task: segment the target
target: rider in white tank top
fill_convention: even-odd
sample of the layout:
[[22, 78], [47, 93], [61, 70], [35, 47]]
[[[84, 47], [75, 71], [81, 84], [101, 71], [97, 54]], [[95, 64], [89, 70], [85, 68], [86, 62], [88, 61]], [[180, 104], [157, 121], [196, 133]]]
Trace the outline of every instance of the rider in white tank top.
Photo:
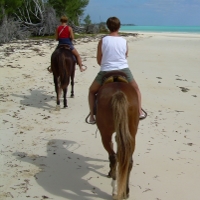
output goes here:
[[129, 68], [126, 57], [127, 57], [128, 52], [128, 48], [126, 40], [119, 35], [119, 31], [121, 23], [119, 19], [116, 17], [111, 17], [107, 19], [106, 23], [107, 27], [109, 30], [109, 35], [102, 38], [99, 42], [97, 48], [97, 57], [96, 57], [98, 65], [100, 65], [101, 68], [91, 85], [89, 90], [89, 94], [88, 96], [90, 112], [89, 121], [92, 124], [96, 123], [94, 112], [95, 103], [96, 95], [101, 87], [102, 86], [102, 82], [104, 75], [110, 71], [118, 70], [123, 72], [126, 74], [129, 84], [134, 88], [138, 95], [138, 96], [140, 119], [144, 119], [146, 116], [141, 107], [141, 94], [138, 86]]
[[120, 69], [128, 68], [128, 65], [126, 57], [127, 49], [127, 43], [125, 39], [119, 36], [104, 36], [106, 37], [102, 38], [102, 51], [103, 53], [101, 63], [101, 69], [99, 70], [103, 71], [122, 70]]

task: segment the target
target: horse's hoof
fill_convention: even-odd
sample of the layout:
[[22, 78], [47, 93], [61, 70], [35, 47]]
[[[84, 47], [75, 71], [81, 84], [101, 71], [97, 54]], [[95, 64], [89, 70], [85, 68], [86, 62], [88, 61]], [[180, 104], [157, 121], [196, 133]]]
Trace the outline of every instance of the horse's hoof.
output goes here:
[[[113, 200], [119, 200], [119, 198], [117, 194], [112, 194], [112, 196]], [[126, 199], [130, 198], [129, 197], [129, 195], [125, 196], [124, 194], [123, 199], [123, 200]], [[121, 199], [121, 198], [120, 197], [120, 199]]]
[[66, 104], [64, 107], [64, 109], [68, 107]]
[[129, 198], [129, 194], [127, 194], [123, 196], [123, 199], [128, 199]]
[[118, 197], [118, 195], [114, 194], [113, 193], [112, 198], [114, 200], [119, 200]]
[[74, 95], [69, 96], [72, 98], [74, 98]]
[[60, 105], [57, 105], [55, 109], [55, 111], [60, 111]]

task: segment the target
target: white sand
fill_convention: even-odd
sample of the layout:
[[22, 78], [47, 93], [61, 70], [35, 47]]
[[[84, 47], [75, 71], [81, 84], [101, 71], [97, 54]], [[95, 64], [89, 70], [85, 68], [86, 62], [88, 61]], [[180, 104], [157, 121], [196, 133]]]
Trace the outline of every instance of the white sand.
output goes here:
[[[96, 51], [97, 41], [85, 42], [79, 42], [76, 46], [82, 57], [84, 64], [88, 66], [88, 71], [81, 73], [77, 68], [76, 72], [75, 99], [68, 98], [68, 108], [58, 112], [54, 111], [56, 103], [52, 74], [48, 73], [46, 69], [49, 64], [51, 54], [56, 46], [56, 42], [44, 41], [30, 47], [29, 43], [8, 44], [0, 47], [0, 67], [1, 81], [0, 104], [1, 156], [0, 199], [7, 200], [11, 199], [22, 200], [27, 199], [86, 200], [111, 199], [111, 179], [106, 178], [109, 169], [108, 156], [102, 145], [99, 131], [95, 136], [96, 126], [86, 124], [84, 121], [88, 111], [87, 95], [89, 87], [99, 69], [96, 60]], [[136, 149], [134, 155], [134, 167], [131, 173], [130, 184], [130, 199], [139, 200], [199, 200], [200, 192], [199, 186], [200, 174], [200, 61], [200, 35], [190, 35], [152, 34], [142, 34], [137, 37], [128, 37], [129, 45], [129, 64], [142, 93], [142, 106], [148, 113], [148, 118], [140, 122], [137, 137]], [[9, 55], [4, 52], [11, 52], [6, 48], [11, 46], [14, 51]], [[71, 92], [69, 86], [68, 97]]]

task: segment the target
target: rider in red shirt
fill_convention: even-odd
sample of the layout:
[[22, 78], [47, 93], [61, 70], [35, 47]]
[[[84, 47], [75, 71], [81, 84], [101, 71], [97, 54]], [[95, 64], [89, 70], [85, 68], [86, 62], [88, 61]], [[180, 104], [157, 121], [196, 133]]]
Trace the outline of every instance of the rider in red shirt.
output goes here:
[[[66, 16], [62, 16], [60, 19], [61, 25], [57, 27], [55, 34], [56, 40], [59, 41], [58, 47], [61, 44], [66, 44], [70, 46], [70, 49], [75, 56], [76, 56], [79, 67], [81, 72], [85, 70], [82, 66], [83, 66], [82, 63], [80, 56], [78, 52], [74, 47], [72, 41], [74, 39], [74, 35], [73, 31], [71, 27], [67, 25], [68, 18]], [[50, 72], [52, 71], [50, 70], [49, 70]]]

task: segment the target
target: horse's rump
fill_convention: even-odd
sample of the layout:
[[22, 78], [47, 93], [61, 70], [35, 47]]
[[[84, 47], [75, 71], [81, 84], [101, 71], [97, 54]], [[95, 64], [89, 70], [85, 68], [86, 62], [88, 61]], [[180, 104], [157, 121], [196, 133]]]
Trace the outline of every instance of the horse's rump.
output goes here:
[[65, 88], [69, 83], [69, 80], [72, 73], [74, 72], [75, 68], [75, 62], [73, 57], [73, 53], [68, 49], [61, 46], [62, 47], [56, 48], [56, 50], [52, 53], [51, 60], [51, 68], [53, 72], [54, 77], [56, 78], [60, 78], [61, 88]]
[[[139, 119], [138, 104], [138, 99], [137, 94], [136, 92], [132, 86], [126, 83], [122, 82], [114, 82], [102, 86], [99, 91], [97, 97], [97, 106], [96, 110], [97, 114], [96, 119], [97, 117], [97, 122], [103, 125], [106, 125], [106, 127], [108, 123], [110, 128], [111, 126], [113, 131], [114, 130], [113, 111], [111, 101], [115, 93], [120, 91], [124, 93], [127, 99], [128, 105], [127, 112], [129, 116], [129, 124], [131, 124], [130, 121], [135, 122], [133, 123], [138, 123]], [[100, 115], [105, 115], [104, 118], [100, 118]]]

